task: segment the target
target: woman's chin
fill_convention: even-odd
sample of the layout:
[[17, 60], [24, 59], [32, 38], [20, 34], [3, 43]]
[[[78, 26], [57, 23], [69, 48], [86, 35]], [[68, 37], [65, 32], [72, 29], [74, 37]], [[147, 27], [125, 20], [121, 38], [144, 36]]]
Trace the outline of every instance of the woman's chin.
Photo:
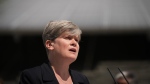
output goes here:
[[73, 62], [78, 58], [74, 57], [71, 57], [67, 59], [72, 63]]

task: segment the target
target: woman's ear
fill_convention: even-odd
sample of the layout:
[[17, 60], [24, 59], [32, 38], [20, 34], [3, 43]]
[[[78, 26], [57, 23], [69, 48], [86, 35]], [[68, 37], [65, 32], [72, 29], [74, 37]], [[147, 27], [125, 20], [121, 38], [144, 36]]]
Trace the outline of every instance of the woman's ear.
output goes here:
[[47, 49], [52, 50], [54, 49], [53, 44], [54, 43], [50, 40], [46, 40], [45, 45]]

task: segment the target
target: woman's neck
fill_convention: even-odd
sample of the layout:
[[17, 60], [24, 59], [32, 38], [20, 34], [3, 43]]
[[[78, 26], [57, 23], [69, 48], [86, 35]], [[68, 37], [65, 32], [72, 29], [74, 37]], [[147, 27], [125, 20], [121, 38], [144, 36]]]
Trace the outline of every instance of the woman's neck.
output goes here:
[[54, 72], [55, 73], [61, 76], [68, 76], [69, 74], [69, 67], [67, 66], [63, 66], [59, 65], [55, 66], [56, 65], [51, 65], [52, 68]]
[[64, 66], [58, 65], [57, 66], [51, 65], [52, 68], [57, 79], [59, 83], [60, 84], [72, 84], [72, 80], [69, 72], [69, 67], [68, 66]]
[[65, 62], [61, 61], [54, 60], [56, 61], [52, 60], [50, 61], [50, 65], [55, 73], [61, 76], [65, 76], [69, 75], [69, 64]]

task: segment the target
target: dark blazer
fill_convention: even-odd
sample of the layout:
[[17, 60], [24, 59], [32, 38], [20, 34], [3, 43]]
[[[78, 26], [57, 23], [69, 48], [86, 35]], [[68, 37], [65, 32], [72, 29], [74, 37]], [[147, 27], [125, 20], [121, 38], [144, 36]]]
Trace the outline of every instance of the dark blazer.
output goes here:
[[[19, 84], [59, 84], [55, 76], [53, 71], [48, 62], [44, 63], [40, 66], [39, 66], [32, 68], [24, 70], [21, 74]], [[69, 70], [70, 74], [72, 78], [73, 84], [89, 84], [89, 82], [86, 76], [85, 76], [78, 72], [73, 70]]]

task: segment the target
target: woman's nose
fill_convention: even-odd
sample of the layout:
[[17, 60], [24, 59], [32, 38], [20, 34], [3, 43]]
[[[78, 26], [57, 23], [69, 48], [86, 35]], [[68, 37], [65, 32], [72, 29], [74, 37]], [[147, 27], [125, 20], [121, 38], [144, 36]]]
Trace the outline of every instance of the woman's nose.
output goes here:
[[76, 45], [77, 47], [77, 43], [75, 39], [72, 39], [71, 41], [71, 45], [75, 47]]

